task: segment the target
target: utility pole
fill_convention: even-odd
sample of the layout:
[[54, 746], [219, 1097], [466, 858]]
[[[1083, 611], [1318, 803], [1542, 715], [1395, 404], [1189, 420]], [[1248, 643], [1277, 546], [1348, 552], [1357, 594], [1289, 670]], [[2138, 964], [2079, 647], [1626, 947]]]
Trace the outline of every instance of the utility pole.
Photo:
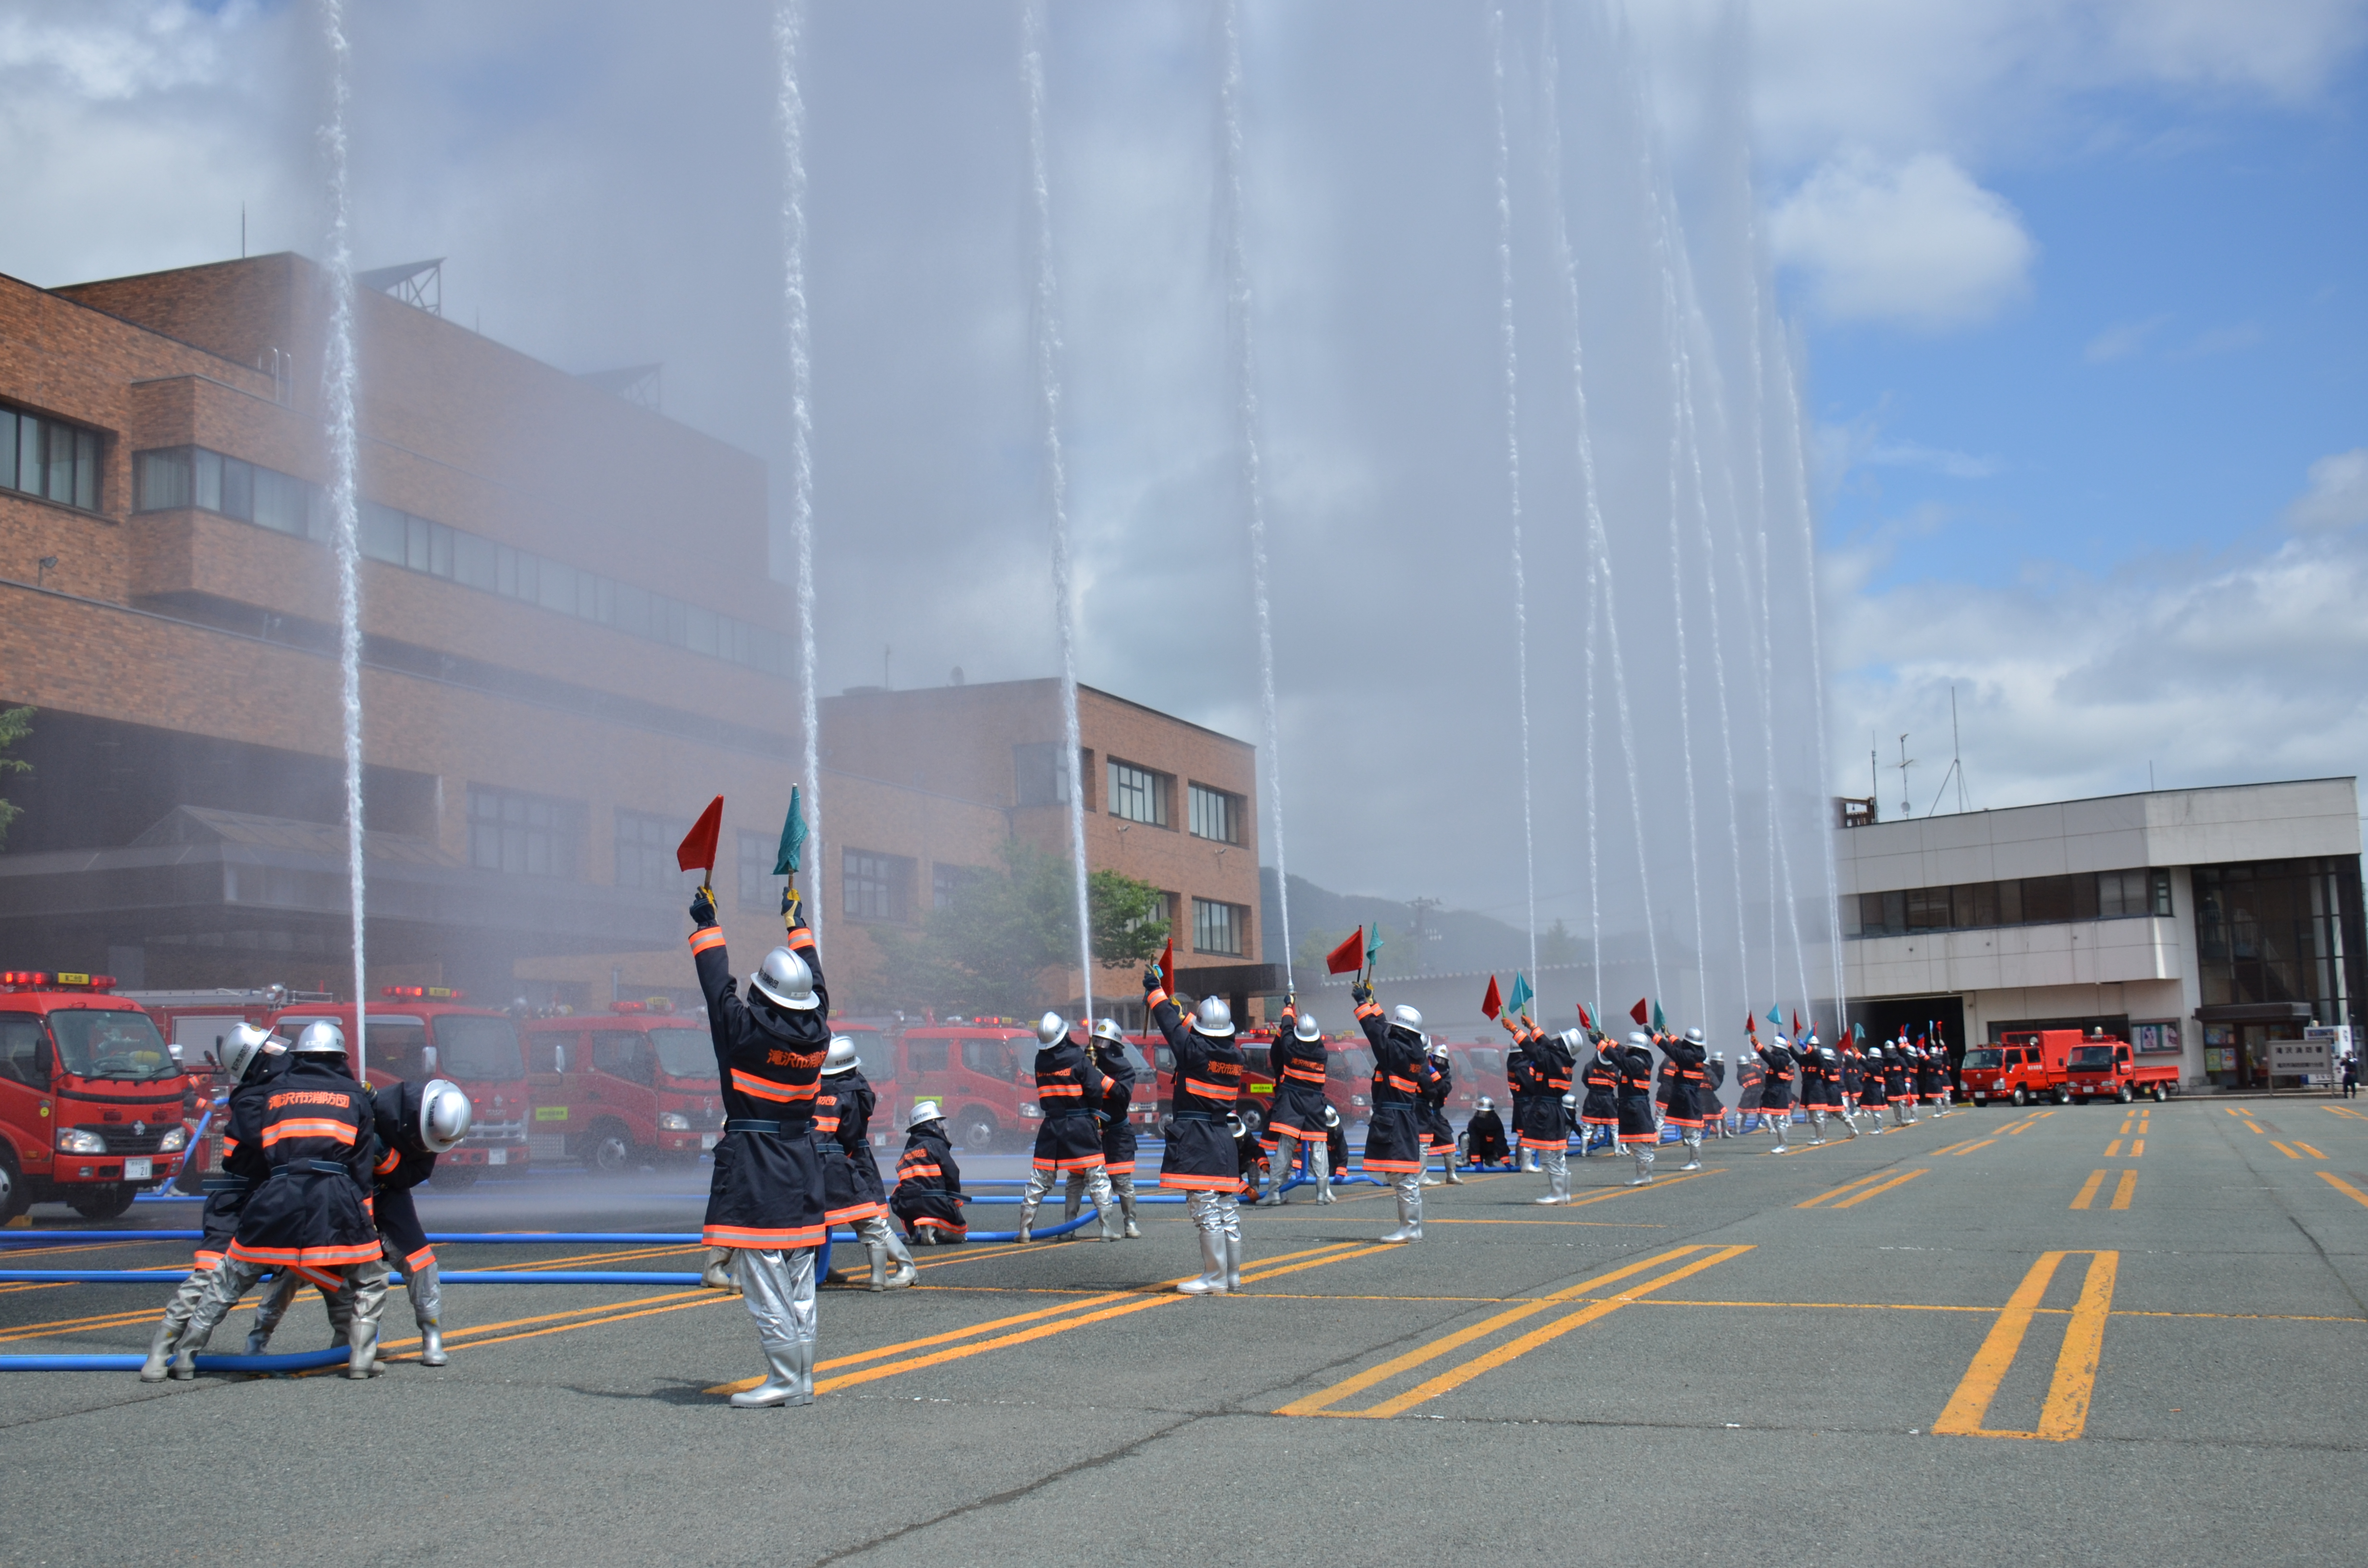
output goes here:
[[1908, 770], [1915, 763], [1907, 756], [1906, 744], [1908, 735], [1905, 732], [1899, 735], [1901, 761], [1897, 765], [1902, 774], [1902, 818], [1912, 818], [1912, 801], [1909, 797], [1908, 779]]

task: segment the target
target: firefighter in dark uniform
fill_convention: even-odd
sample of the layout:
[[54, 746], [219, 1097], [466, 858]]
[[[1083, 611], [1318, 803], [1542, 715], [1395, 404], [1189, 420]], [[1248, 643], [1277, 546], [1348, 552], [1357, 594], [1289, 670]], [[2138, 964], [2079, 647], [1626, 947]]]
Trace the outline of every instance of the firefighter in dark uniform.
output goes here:
[[1908, 1052], [1912, 1050], [1903, 1026], [1899, 1040], [1886, 1044], [1884, 1067], [1884, 1087], [1893, 1114], [1895, 1127], [1915, 1123], [1913, 1079]]
[[[1534, 1096], [1543, 1092], [1535, 1069], [1524, 1047], [1529, 1033], [1519, 1021], [1500, 1015], [1499, 1022], [1512, 1037], [1507, 1051], [1506, 1066], [1511, 1118], [1511, 1137], [1518, 1143], [1521, 1128], [1526, 1124], [1529, 1107]], [[1520, 1170], [1532, 1174], [1540, 1169], [1537, 1151], [1525, 1145], [1521, 1146]]]
[[[1812, 1123], [1813, 1143], [1825, 1143], [1824, 1123], [1829, 1115], [1842, 1119], [1850, 1140], [1860, 1136], [1855, 1111], [1846, 1093], [1846, 1065], [1840, 1054], [1832, 1047], [1825, 1046], [1813, 1029], [1808, 1038], [1806, 1057], [1803, 1067], [1804, 1096]], [[1807, 1092], [1814, 1085], [1814, 1096]]]
[[1351, 989], [1358, 1018], [1375, 1058], [1371, 1092], [1372, 1115], [1363, 1157], [1366, 1171], [1383, 1175], [1396, 1193], [1399, 1226], [1379, 1239], [1386, 1244], [1421, 1240], [1421, 1178], [1424, 1166], [1424, 1135], [1420, 1117], [1422, 1093], [1433, 1077], [1419, 1011], [1401, 1003], [1385, 1014], [1368, 987], [1360, 983]]
[[757, 1328], [768, 1371], [759, 1385], [730, 1395], [736, 1408], [811, 1404], [816, 1340], [815, 1262], [827, 1233], [825, 1179], [811, 1131], [821, 1072], [830, 1044], [828, 996], [812, 932], [802, 922], [793, 894], [783, 894], [788, 943], [768, 952], [751, 976], [746, 1001], [738, 994], [712, 898], [703, 888], [689, 905], [695, 927], [689, 941], [708, 1013], [726, 1120], [716, 1151], [702, 1240], [732, 1251], [732, 1273]]
[[1324, 1114], [1327, 1108], [1328, 1051], [1321, 1027], [1312, 1015], [1300, 1011], [1294, 995], [1287, 998], [1269, 1054], [1277, 1092], [1269, 1110], [1264, 1142], [1269, 1153], [1269, 1184], [1260, 1204], [1271, 1206], [1287, 1202], [1281, 1187], [1303, 1150], [1321, 1199], [1328, 1192], [1330, 1173]]
[[1121, 1239], [1113, 1217], [1114, 1198], [1104, 1167], [1100, 1113], [1110, 1081], [1087, 1051], [1072, 1040], [1068, 1022], [1057, 1012], [1046, 1012], [1036, 1026], [1040, 1047], [1033, 1068], [1041, 1119], [1035, 1142], [1029, 1181], [1022, 1196], [1016, 1240], [1029, 1243], [1037, 1209], [1056, 1182], [1082, 1174], [1099, 1221], [1099, 1239], [1107, 1243]]
[[1188, 1210], [1197, 1231], [1203, 1264], [1202, 1274], [1178, 1283], [1179, 1291], [1199, 1296], [1238, 1288], [1242, 1244], [1236, 1195], [1240, 1180], [1239, 1160], [1225, 1123], [1234, 1114], [1247, 1060], [1236, 1040], [1229, 1006], [1220, 996], [1202, 997], [1189, 1024], [1164, 986], [1158, 964], [1145, 970], [1146, 1009], [1174, 1054], [1172, 1120], [1162, 1162], [1160, 1186], [1185, 1192]]
[[860, 1055], [852, 1038], [838, 1035], [831, 1040], [816, 1097], [815, 1131], [824, 1162], [826, 1211], [831, 1223], [851, 1223], [867, 1252], [869, 1290], [874, 1293], [910, 1287], [918, 1278], [911, 1256], [887, 1219], [887, 1196], [871, 1144], [868, 1124], [877, 1108], [877, 1096], [862, 1072]]
[[1736, 1081], [1739, 1090], [1736, 1112], [1737, 1134], [1747, 1131], [1751, 1116], [1759, 1112], [1761, 1094], [1765, 1079], [1765, 1068], [1759, 1055], [1759, 1044], [1755, 1034], [1748, 1035], [1748, 1049], [1738, 1053], [1736, 1068]]
[[[225, 1173], [205, 1176], [201, 1231], [190, 1274], [178, 1286], [156, 1330], [139, 1377], [147, 1382], [194, 1377], [193, 1363], [173, 1360], [173, 1349], [210, 1289], [233, 1236], [252, 1184], [247, 1177]], [[263, 1028], [240, 1022], [226, 1034], [217, 1065], [231, 1087], [223, 1121], [222, 1159], [226, 1167], [241, 1148], [240, 1132], [258, 1127], [267, 1085], [288, 1068], [287, 1041]], [[333, 1311], [333, 1327], [343, 1330]]]
[[1511, 1155], [1505, 1128], [1489, 1096], [1481, 1096], [1476, 1102], [1474, 1115], [1468, 1120], [1463, 1134], [1463, 1154], [1466, 1162], [1476, 1168], [1509, 1163]]
[[[1431, 1040], [1426, 1050], [1434, 1078], [1422, 1093], [1420, 1112], [1426, 1160], [1435, 1155], [1442, 1160], [1446, 1184], [1462, 1185], [1463, 1181], [1456, 1166], [1456, 1143], [1454, 1132], [1444, 1108], [1452, 1092], [1452, 1065], [1445, 1042]], [[1441, 1185], [1440, 1180], [1426, 1170], [1419, 1178], [1425, 1186]]]
[[1850, 1034], [1845, 1032], [1838, 1053], [1839, 1058], [1839, 1093], [1845, 1116], [1854, 1134], [1863, 1085], [1862, 1057]]
[[1761, 1065], [1760, 1108], [1763, 1126], [1773, 1133], [1774, 1146], [1762, 1153], [1788, 1153], [1787, 1137], [1797, 1064], [1788, 1039], [1777, 1033], [1771, 1046], [1754, 1045]]
[[256, 1122], [243, 1127], [233, 1119], [240, 1144], [226, 1167], [254, 1183], [217, 1275], [176, 1346], [175, 1376], [194, 1373], [194, 1357], [232, 1306], [270, 1268], [297, 1273], [327, 1293], [350, 1291], [347, 1378], [373, 1376], [387, 1273], [370, 1209], [380, 1150], [375, 1108], [368, 1090], [350, 1076], [341, 1029], [324, 1020], [305, 1026], [293, 1044], [290, 1067], [266, 1087]]
[[[1133, 1178], [1136, 1157], [1136, 1136], [1128, 1118], [1136, 1074], [1126, 1054], [1126, 1041], [1115, 1019], [1104, 1018], [1092, 1025], [1087, 1047], [1093, 1065], [1105, 1076], [1105, 1086], [1098, 1118], [1104, 1174], [1121, 1217], [1123, 1238], [1140, 1238]], [[1076, 1170], [1069, 1174], [1064, 1195], [1064, 1221], [1076, 1219], [1089, 1187], [1089, 1173]]]
[[967, 1225], [963, 1214], [960, 1168], [953, 1157], [941, 1110], [936, 1100], [917, 1100], [908, 1119], [907, 1142], [897, 1165], [897, 1183], [890, 1206], [915, 1244], [953, 1244], [966, 1240]]
[[1673, 1079], [1665, 1120], [1678, 1127], [1688, 1158], [1681, 1170], [1700, 1170], [1706, 1098], [1715, 1103], [1710, 1093], [1705, 1065], [1708, 1056], [1703, 1030], [1693, 1027], [1681, 1037], [1665, 1038], [1661, 1048]]
[[[1349, 1156], [1345, 1125], [1337, 1109], [1327, 1104], [1325, 1113], [1325, 1142], [1330, 1170], [1347, 1172]], [[1329, 1179], [1320, 1182], [1316, 1203], [1330, 1204], [1338, 1201], [1332, 1192]]]
[[1936, 1119], [1948, 1114], [1945, 1093], [1947, 1083], [1944, 1051], [1928, 1038], [1919, 1039], [1917, 1067], [1918, 1096], [1923, 1103], [1932, 1107]]
[[1548, 1192], [1531, 1201], [1544, 1205], [1564, 1205], [1571, 1201], [1566, 1153], [1573, 1124], [1565, 1101], [1571, 1085], [1577, 1031], [1554, 1037], [1534, 1027], [1525, 1032], [1520, 1054], [1529, 1080], [1537, 1085], [1537, 1092], [1530, 1098], [1519, 1133], [1523, 1148], [1540, 1160], [1548, 1179]]
[[1618, 1108], [1619, 1063], [1614, 1043], [1608, 1035], [1596, 1034], [1594, 1052], [1577, 1075], [1585, 1092], [1578, 1115], [1582, 1158], [1590, 1152], [1599, 1135], [1607, 1148], [1615, 1146], [1619, 1122]]
[[1884, 1111], [1888, 1102], [1886, 1066], [1882, 1042], [1878, 1041], [1859, 1052], [1859, 1108], [1871, 1115], [1873, 1135], [1881, 1136], [1884, 1131]]
[[1723, 1051], [1713, 1052], [1703, 1067], [1703, 1078], [1698, 1094], [1705, 1129], [1714, 1129], [1717, 1136], [1724, 1140], [1732, 1136], [1727, 1124], [1727, 1112], [1719, 1094], [1726, 1080], [1727, 1067]]
[[1627, 1045], [1617, 1053], [1619, 1142], [1634, 1158], [1636, 1174], [1629, 1186], [1649, 1185], [1660, 1132], [1654, 1117], [1653, 1089], [1655, 1066], [1648, 1035], [1638, 1031], [1630, 1033]]

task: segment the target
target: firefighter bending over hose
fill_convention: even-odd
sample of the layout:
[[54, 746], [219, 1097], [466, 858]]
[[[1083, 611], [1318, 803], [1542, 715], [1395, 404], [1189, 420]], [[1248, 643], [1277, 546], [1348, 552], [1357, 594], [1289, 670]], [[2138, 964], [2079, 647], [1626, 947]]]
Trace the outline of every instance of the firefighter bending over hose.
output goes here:
[[1160, 1186], [1186, 1192], [1188, 1213], [1196, 1227], [1204, 1271], [1178, 1284], [1178, 1291], [1198, 1296], [1239, 1289], [1242, 1243], [1236, 1191], [1241, 1182], [1236, 1150], [1226, 1125], [1234, 1111], [1247, 1059], [1235, 1042], [1231, 1009], [1222, 997], [1203, 997], [1189, 1024], [1164, 986], [1160, 966], [1154, 964], [1144, 972], [1146, 1008], [1174, 1053], [1173, 1119], [1162, 1162]]
[[[1137, 1153], [1136, 1137], [1128, 1118], [1136, 1074], [1126, 1056], [1126, 1041], [1116, 1021], [1107, 1017], [1094, 1023], [1087, 1044], [1093, 1065], [1100, 1070], [1106, 1080], [1099, 1118], [1104, 1173], [1119, 1205], [1123, 1222], [1123, 1238], [1140, 1238], [1133, 1178]], [[1064, 1221], [1076, 1219], [1089, 1185], [1088, 1172], [1072, 1171], [1064, 1193]]]
[[1040, 1046], [1033, 1067], [1041, 1119], [1032, 1156], [1030, 1175], [1021, 1200], [1016, 1240], [1023, 1244], [1030, 1240], [1036, 1212], [1056, 1180], [1083, 1176], [1099, 1220], [1099, 1240], [1111, 1243], [1121, 1238], [1112, 1217], [1114, 1199], [1105, 1169], [1101, 1141], [1103, 1100], [1113, 1084], [1087, 1051], [1071, 1040], [1069, 1023], [1059, 1013], [1047, 1011], [1036, 1026]]
[[878, 1099], [861, 1071], [855, 1042], [847, 1036], [831, 1039], [817, 1095], [813, 1137], [823, 1164], [827, 1222], [853, 1226], [866, 1249], [869, 1265], [868, 1290], [876, 1292], [910, 1287], [918, 1278], [911, 1256], [886, 1220], [887, 1197], [869, 1140], [869, 1122]]
[[811, 1133], [820, 1072], [829, 1048], [828, 1001], [812, 931], [803, 924], [793, 893], [783, 894], [789, 941], [768, 953], [750, 978], [746, 1001], [738, 994], [711, 894], [702, 887], [689, 905], [695, 929], [689, 940], [708, 1012], [726, 1119], [716, 1153], [702, 1240], [731, 1251], [731, 1272], [756, 1322], [768, 1371], [759, 1386], [729, 1396], [734, 1406], [744, 1408], [811, 1404], [816, 1338], [815, 1261], [827, 1231], [823, 1170]]

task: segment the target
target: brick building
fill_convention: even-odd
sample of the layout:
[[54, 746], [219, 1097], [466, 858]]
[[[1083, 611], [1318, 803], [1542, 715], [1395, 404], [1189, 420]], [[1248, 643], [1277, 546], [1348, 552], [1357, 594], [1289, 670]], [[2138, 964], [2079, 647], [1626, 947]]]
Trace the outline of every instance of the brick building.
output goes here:
[[[728, 797], [719, 895], [734, 926], [772, 909], [771, 847], [801, 751], [788, 596], [768, 576], [766, 472], [758, 460], [386, 294], [362, 290], [358, 302], [370, 983], [450, 983], [485, 996], [585, 1001], [683, 986], [681, 878], [671, 849], [710, 794]], [[0, 851], [0, 957], [11, 967], [107, 970], [127, 984], [350, 986], [336, 615], [321, 405], [324, 275], [284, 254], [50, 290], [0, 278], [0, 706], [34, 706], [30, 774], [0, 778], [0, 791], [23, 809]], [[951, 868], [985, 864], [1001, 833], [1053, 842], [1013, 749], [1061, 733], [1040, 682], [936, 693], [853, 694], [830, 704], [823, 797], [832, 839], [814, 880], [849, 933], [882, 917], [911, 923]], [[1257, 877], [1247, 810], [1219, 807], [1209, 876], [1189, 875], [1193, 780], [1238, 803], [1255, 796], [1250, 749], [1096, 693], [1091, 732], [1177, 792], [1140, 838], [1097, 816], [1094, 853], [1212, 908], [1212, 943], [1249, 952]], [[916, 756], [869, 714], [934, 715], [951, 699], [992, 743], [974, 756]], [[855, 934], [840, 950], [860, 974], [870, 945]]]

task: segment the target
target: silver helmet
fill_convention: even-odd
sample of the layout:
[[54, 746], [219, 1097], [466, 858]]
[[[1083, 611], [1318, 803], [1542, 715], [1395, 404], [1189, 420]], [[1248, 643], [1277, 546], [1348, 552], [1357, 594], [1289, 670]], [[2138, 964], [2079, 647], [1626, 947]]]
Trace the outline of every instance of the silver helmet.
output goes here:
[[1696, 1046], [1705, 1046], [1706, 1039], [1702, 1028], [1695, 1027], [1686, 1030], [1684, 1036], [1686, 1041]]
[[1418, 1036], [1423, 1033], [1423, 1018], [1419, 1010], [1411, 1005], [1400, 1004], [1391, 1008], [1391, 1020], [1394, 1027], [1404, 1028]]
[[916, 1102], [907, 1119], [906, 1125], [908, 1130], [942, 1119], [943, 1114], [939, 1102], [929, 1099], [923, 1099]]
[[458, 1145], [467, 1135], [472, 1123], [473, 1107], [466, 1093], [449, 1080], [433, 1079], [421, 1090], [419, 1121], [420, 1139], [429, 1152], [439, 1154]]
[[1566, 1048], [1575, 1053], [1579, 1051], [1584, 1043], [1584, 1037], [1578, 1028], [1569, 1028], [1561, 1032], [1560, 1039]]
[[1320, 1025], [1311, 1013], [1297, 1014], [1292, 1032], [1295, 1039], [1304, 1043], [1314, 1043], [1323, 1040], [1323, 1032]]
[[1201, 998], [1195, 1009], [1194, 1028], [1203, 1036], [1214, 1039], [1231, 1038], [1235, 1032], [1229, 1004], [1222, 997], [1212, 995]]
[[1480, 1096], [1476, 1102], [1475, 1108], [1480, 1111], [1491, 1111], [1495, 1108], [1492, 1097], [1486, 1096]]
[[1577, 1095], [1570, 1093], [1565, 1093], [1562, 1097], [1562, 1105], [1566, 1111], [1576, 1112], [1579, 1108], [1579, 1104]]
[[1091, 1028], [1090, 1036], [1093, 1040], [1121, 1048], [1126, 1042], [1121, 1028], [1114, 1018], [1105, 1017], [1096, 1021]]
[[1060, 1043], [1067, 1037], [1069, 1027], [1067, 1020], [1056, 1011], [1046, 1011], [1036, 1024], [1036, 1035], [1042, 1046], [1049, 1048]]
[[1323, 1123], [1327, 1130], [1338, 1127], [1340, 1123], [1339, 1114], [1336, 1108], [1327, 1104], [1324, 1109]]
[[1651, 1042], [1648, 1035], [1641, 1030], [1630, 1031], [1626, 1040], [1630, 1046], [1649, 1048]]
[[220, 1068], [233, 1085], [240, 1083], [250, 1067], [275, 1038], [269, 1030], [242, 1022], [233, 1026], [224, 1039], [218, 1058]]
[[1226, 1124], [1229, 1135], [1237, 1140], [1247, 1135], [1247, 1128], [1238, 1115], [1229, 1114]]
[[812, 969], [802, 956], [787, 947], [777, 947], [768, 953], [749, 980], [750, 988], [776, 1007], [797, 1012], [812, 1011], [819, 1006]]
[[1429, 1055], [1435, 1060], [1446, 1060], [1449, 1055], [1449, 1049], [1445, 1041], [1433, 1039], [1426, 1039], [1426, 1048]]
[[316, 1020], [306, 1025], [296, 1037], [291, 1049], [297, 1055], [311, 1054], [344, 1056], [346, 1052], [346, 1041], [342, 1030], [336, 1023], [326, 1020]]
[[860, 1063], [855, 1044], [849, 1037], [838, 1034], [831, 1040], [821, 1072], [822, 1076], [839, 1076], [856, 1070]]

